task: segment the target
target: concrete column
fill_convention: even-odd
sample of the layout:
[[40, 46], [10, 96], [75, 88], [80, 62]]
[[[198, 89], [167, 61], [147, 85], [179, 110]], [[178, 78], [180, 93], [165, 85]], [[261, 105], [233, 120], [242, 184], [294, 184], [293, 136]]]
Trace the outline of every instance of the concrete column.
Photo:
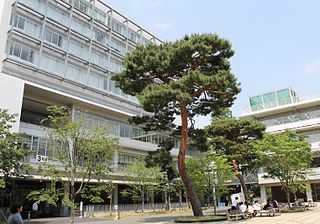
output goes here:
[[119, 155], [119, 154], [117, 150], [114, 154], [113, 161], [113, 165], [114, 167], [118, 167]]
[[313, 201], [312, 193], [312, 189], [310, 183], [306, 191], [307, 201]]
[[259, 202], [263, 204], [267, 203], [267, 195], [266, 186], [262, 185], [260, 185], [260, 190], [261, 198], [261, 202]]
[[[45, 204], [44, 209], [43, 207], [44, 211], [43, 209], [44, 214], [49, 214], [50, 212], [50, 206], [48, 202], [43, 203]], [[50, 189], [51, 185], [51, 182], [46, 182], [45, 184], [45, 188], [48, 189]], [[38, 210], [39, 212], [39, 209]]]
[[114, 205], [118, 205], [118, 184], [115, 184], [115, 186], [113, 198], [113, 203]]

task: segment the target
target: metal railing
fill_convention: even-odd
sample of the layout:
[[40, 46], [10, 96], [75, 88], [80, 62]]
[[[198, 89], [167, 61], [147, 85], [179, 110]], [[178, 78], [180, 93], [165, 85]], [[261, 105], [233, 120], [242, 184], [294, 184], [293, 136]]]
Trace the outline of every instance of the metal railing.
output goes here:
[[[85, 217], [91, 216], [108, 215], [110, 210], [110, 205], [87, 205], [83, 206], [83, 212]], [[118, 206], [118, 210], [124, 212], [134, 212], [140, 209], [141, 209], [141, 204], [136, 203], [134, 204], [119, 204]], [[145, 203], [144, 205], [144, 209], [147, 210], [165, 210], [166, 206], [165, 207], [165, 203]], [[180, 209], [187, 208], [189, 205], [185, 202], [180, 203], [178, 202], [171, 202], [171, 208], [174, 209]], [[114, 208], [112, 206], [112, 212], [115, 212]]]
[[[313, 94], [309, 94], [303, 95], [298, 97], [299, 100], [296, 102], [293, 103], [298, 103], [311, 100], [320, 99], [320, 93], [311, 93]], [[241, 110], [241, 116], [246, 115], [253, 112], [258, 112], [254, 110], [253, 109], [252, 111], [250, 107], [246, 107], [242, 109]], [[291, 104], [286, 104], [288, 105], [280, 105], [276, 107], [272, 107], [275, 108], [289, 105]], [[267, 109], [271, 109], [269, 108], [264, 108]]]

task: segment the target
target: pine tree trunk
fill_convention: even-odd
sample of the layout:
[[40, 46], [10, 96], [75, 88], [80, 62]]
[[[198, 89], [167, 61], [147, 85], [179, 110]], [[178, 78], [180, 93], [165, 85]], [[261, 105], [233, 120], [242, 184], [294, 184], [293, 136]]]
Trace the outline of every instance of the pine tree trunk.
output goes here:
[[242, 188], [245, 199], [245, 203], [246, 202], [248, 203], [250, 200], [250, 198], [248, 194], [248, 190], [246, 185], [244, 179], [243, 175], [239, 172], [238, 167], [237, 160], [232, 160], [232, 162], [234, 170], [235, 175], [238, 179]]
[[187, 120], [188, 118], [186, 106], [185, 104], [181, 103], [180, 107], [181, 111], [182, 130], [181, 131], [181, 145], [178, 157], [178, 163], [179, 173], [183, 183], [186, 189], [192, 208], [194, 216], [203, 216], [203, 211], [202, 213], [201, 205], [195, 190], [191, 179], [187, 173], [185, 161], [186, 152], [187, 148], [188, 134], [188, 122]]
[[244, 180], [243, 174], [242, 176], [240, 173], [235, 176], [238, 178], [238, 179], [241, 185], [245, 199], [245, 202], [249, 202], [250, 200], [250, 198], [248, 194], [248, 190]]

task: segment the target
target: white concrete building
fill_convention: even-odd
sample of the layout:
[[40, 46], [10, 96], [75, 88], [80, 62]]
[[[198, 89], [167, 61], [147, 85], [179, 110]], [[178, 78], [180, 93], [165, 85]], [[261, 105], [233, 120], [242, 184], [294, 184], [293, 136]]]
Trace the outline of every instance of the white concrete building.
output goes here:
[[[121, 70], [123, 56], [134, 49], [137, 44], [162, 43], [158, 38], [127, 17], [106, 4], [104, 0], [1, 0], [0, 6], [0, 108], [9, 109], [10, 113], [19, 113], [18, 121], [13, 128], [14, 131], [27, 134], [25, 148], [32, 149], [32, 155], [26, 158], [26, 162], [33, 164], [39, 164], [36, 158], [45, 159], [50, 156], [47, 149], [50, 143], [43, 129], [40, 125], [40, 121], [47, 115], [46, 109], [47, 105], [68, 105], [74, 112], [75, 116], [83, 111], [88, 111], [86, 122], [88, 126], [95, 126], [102, 123], [107, 123], [112, 129], [112, 134], [120, 138], [120, 144], [123, 150], [114, 157], [114, 165], [118, 167], [130, 163], [136, 156], [145, 156], [149, 150], [156, 150], [158, 143], [167, 136], [154, 133], [143, 133], [141, 128], [128, 124], [127, 119], [134, 115], [141, 115], [145, 113], [135, 97], [123, 94], [120, 89], [116, 88], [110, 77]], [[36, 177], [33, 181], [19, 181], [22, 196], [38, 184]], [[123, 183], [120, 176], [115, 175], [115, 181], [120, 189]], [[171, 154], [176, 157], [178, 152], [179, 141]], [[115, 204], [121, 203], [115, 194]]]
[[[313, 158], [312, 167], [312, 175], [309, 175], [308, 179], [311, 186], [311, 191], [307, 191], [306, 196], [302, 194], [298, 197], [302, 197], [306, 200], [320, 201], [320, 95], [311, 95], [303, 97], [299, 97], [290, 87], [257, 95], [249, 98], [249, 107], [242, 111], [241, 119], [254, 119], [259, 121], [266, 125], [266, 131], [270, 133], [278, 133], [287, 130], [294, 130], [307, 137], [308, 140], [312, 147]], [[266, 202], [266, 198], [276, 198], [280, 201], [286, 201], [278, 180], [263, 178], [263, 174], [261, 172], [258, 176], [258, 182], [260, 186], [262, 202]]]

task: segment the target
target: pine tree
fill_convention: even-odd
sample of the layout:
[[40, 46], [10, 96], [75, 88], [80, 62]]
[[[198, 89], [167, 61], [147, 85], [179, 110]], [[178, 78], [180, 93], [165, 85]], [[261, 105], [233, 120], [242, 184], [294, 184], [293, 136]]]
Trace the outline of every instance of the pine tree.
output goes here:
[[[189, 146], [188, 136], [194, 129], [194, 118], [198, 115], [218, 114], [225, 108], [230, 107], [235, 99], [236, 94], [240, 91], [239, 84], [231, 71], [229, 59], [233, 56], [234, 52], [232, 51], [230, 42], [214, 34], [194, 34], [183, 38], [174, 42], [169, 42], [158, 45], [152, 44], [144, 46], [139, 46], [125, 57], [124, 62], [125, 70], [113, 77], [117, 84], [125, 93], [137, 96], [141, 105], [145, 111], [150, 112], [151, 115], [147, 116], [138, 117], [131, 119], [136, 123], [144, 123], [146, 128], [150, 130], [163, 131], [178, 131], [181, 138], [181, 145], [178, 157], [178, 163], [179, 173], [184, 184], [191, 203], [194, 215], [199, 216], [203, 215], [200, 203], [193, 186], [191, 178], [187, 175], [185, 160], [186, 152]], [[179, 126], [173, 122], [178, 115], [182, 121]]]

